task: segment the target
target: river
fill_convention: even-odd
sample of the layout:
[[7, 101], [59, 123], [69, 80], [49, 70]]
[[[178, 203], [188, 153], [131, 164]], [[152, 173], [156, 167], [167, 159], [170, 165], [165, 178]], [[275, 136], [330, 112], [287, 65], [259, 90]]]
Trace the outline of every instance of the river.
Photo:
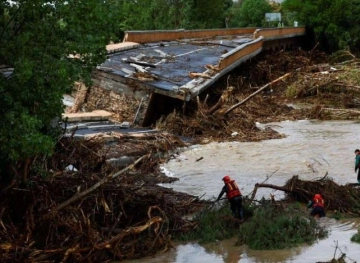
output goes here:
[[[163, 165], [162, 169], [167, 175], [179, 178], [176, 182], [162, 186], [171, 188], [207, 199], [216, 199], [223, 185], [222, 179], [224, 175], [228, 175], [237, 181], [243, 195], [249, 195], [253, 190], [255, 184], [264, 182], [281, 186], [294, 175], [298, 175], [300, 179], [309, 180], [320, 178], [326, 174], [340, 184], [352, 183], [356, 182], [356, 175], [354, 171], [355, 149], [360, 147], [360, 124], [353, 121], [314, 121], [305, 120], [296, 122], [288, 121], [278, 123], [256, 124], [263, 129], [269, 127], [287, 136], [283, 139], [269, 140], [258, 142], [238, 142], [212, 143], [205, 145], [195, 145], [182, 152], [174, 159]], [[337, 257], [342, 252], [346, 253], [348, 262], [360, 261], [360, 245], [350, 241], [351, 236], [355, 234], [360, 223], [360, 219], [346, 220], [337, 221], [330, 218], [322, 218], [319, 222], [329, 230], [329, 237], [310, 246], [304, 245], [293, 249], [264, 251], [252, 250], [244, 246], [234, 246], [235, 240], [227, 240], [213, 244], [201, 245], [194, 243], [178, 244], [170, 251], [152, 258], [130, 261], [134, 263], [154, 262], [179, 263], [213, 262], [226, 263], [273, 263], [277, 262], [308, 263], [333, 259], [336, 250]], [[280, 200], [283, 196], [283, 192], [260, 187], [255, 198], [259, 199], [263, 196], [269, 198], [270, 193], [275, 195], [275, 199]]]

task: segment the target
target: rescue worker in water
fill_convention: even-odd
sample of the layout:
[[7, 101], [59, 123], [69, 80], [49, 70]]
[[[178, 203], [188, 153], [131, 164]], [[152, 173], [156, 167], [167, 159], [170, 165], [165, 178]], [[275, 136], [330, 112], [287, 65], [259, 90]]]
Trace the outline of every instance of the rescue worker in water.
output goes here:
[[310, 214], [311, 216], [315, 216], [317, 215], [320, 217], [325, 217], [324, 200], [320, 194], [315, 194], [313, 198], [313, 200], [309, 201], [308, 208], [312, 208], [312, 210]]
[[231, 180], [231, 178], [227, 175], [223, 177], [224, 185], [216, 201], [219, 201], [225, 192], [230, 205], [230, 207], [234, 217], [243, 220], [243, 214], [242, 197], [241, 193], [235, 181], [236, 180]]

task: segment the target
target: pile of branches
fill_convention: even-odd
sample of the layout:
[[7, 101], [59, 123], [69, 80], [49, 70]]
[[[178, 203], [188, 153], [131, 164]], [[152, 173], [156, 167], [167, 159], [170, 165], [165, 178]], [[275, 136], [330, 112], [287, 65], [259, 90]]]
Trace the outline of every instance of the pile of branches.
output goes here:
[[358, 216], [360, 215], [360, 188], [357, 187], [357, 184], [340, 185], [336, 183], [330, 178], [325, 175], [324, 177], [317, 180], [312, 181], [300, 180], [298, 176], [294, 176], [288, 181], [284, 187], [291, 191], [287, 191], [288, 198], [290, 198], [295, 201], [303, 202], [307, 202], [313, 198], [314, 194], [318, 193], [322, 195], [325, 201], [325, 208], [329, 210], [338, 211], [342, 213], [350, 214]]
[[325, 201], [325, 209], [347, 214], [354, 216], [360, 216], [360, 191], [359, 184], [354, 184], [340, 185], [336, 183], [326, 175], [324, 177], [313, 181], [302, 180], [296, 175], [286, 182], [285, 186], [280, 186], [262, 183], [263, 184], [256, 184], [250, 201], [254, 200], [258, 187], [272, 188], [272, 189], [284, 191], [286, 195], [286, 201], [306, 203], [313, 199], [314, 194], [321, 194]]
[[264, 52], [257, 57], [233, 70], [230, 74], [225, 76], [218, 81], [209, 89], [194, 100], [187, 103], [185, 114], [183, 108], [173, 112], [163, 119], [158, 121], [157, 127], [173, 133], [196, 138], [210, 138], [217, 141], [255, 141], [269, 139], [281, 138], [282, 136], [270, 129], [264, 130], [257, 128], [255, 122], [264, 122], [302, 119], [308, 117], [309, 112], [296, 110], [284, 104], [284, 92], [289, 84], [297, 80], [299, 76], [298, 72], [309, 72], [314, 63], [325, 61], [326, 57], [321, 54], [298, 50], [291, 52]]
[[348, 56], [352, 59], [331, 64], [329, 63], [322, 63], [309, 66], [296, 73], [297, 77], [287, 89], [286, 94], [288, 98], [303, 102], [310, 103], [319, 106], [313, 107], [309, 117], [321, 119], [350, 119], [359, 118], [360, 114], [360, 97], [359, 74], [360, 70], [359, 65], [359, 59], [347, 51], [342, 51], [339, 56]]
[[[200, 140], [209, 139], [213, 141], [230, 141], [234, 140], [241, 141], [258, 141], [266, 139], [278, 139], [284, 137], [271, 129], [261, 130], [256, 125], [256, 121], [268, 116], [272, 116], [290, 112], [291, 108], [284, 105], [278, 105], [274, 100], [264, 99], [262, 96], [254, 97], [270, 85], [269, 83], [254, 92], [247, 91], [236, 95], [234, 87], [230, 86], [220, 96], [215, 104], [209, 102], [211, 95], [207, 96], [202, 100], [199, 96], [196, 101], [196, 105], [192, 105], [195, 109], [192, 114], [184, 115], [175, 111], [157, 122], [157, 128], [166, 130], [173, 133], [200, 139]], [[288, 75], [276, 79], [272, 83], [277, 82]], [[245, 102], [247, 102], [246, 108], [241, 108]], [[266, 108], [263, 104], [267, 104]]]
[[[154, 158], [149, 154], [142, 155], [132, 164], [120, 170], [107, 164], [104, 157], [104, 144], [94, 140], [79, 141], [63, 138], [58, 144], [56, 153], [46, 161], [41, 173], [32, 175], [28, 184], [24, 186], [14, 184], [0, 192], [0, 262], [109, 262], [113, 260], [133, 259], [151, 255], [171, 247], [171, 236], [192, 230], [196, 225], [183, 217], [202, 208], [206, 203], [195, 196], [175, 192], [168, 188], [159, 187], [156, 183], [169, 181], [161, 179], [166, 177], [148, 169], [148, 163], [154, 163]], [[78, 170], [69, 171], [65, 169], [71, 159]]]

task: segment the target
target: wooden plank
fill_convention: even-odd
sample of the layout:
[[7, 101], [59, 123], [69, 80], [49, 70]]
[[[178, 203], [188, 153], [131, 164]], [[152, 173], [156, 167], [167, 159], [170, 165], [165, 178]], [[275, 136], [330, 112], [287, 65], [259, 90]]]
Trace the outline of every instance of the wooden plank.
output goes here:
[[122, 42], [120, 43], [110, 44], [106, 46], [107, 53], [113, 53], [117, 52], [131, 49], [139, 47], [140, 45], [139, 43], [131, 42]]
[[88, 121], [94, 121], [107, 120], [111, 117], [113, 113], [105, 111], [106, 110], [98, 110], [91, 112], [71, 113], [63, 113], [62, 116], [63, 120], [65, 120], [68, 122]]

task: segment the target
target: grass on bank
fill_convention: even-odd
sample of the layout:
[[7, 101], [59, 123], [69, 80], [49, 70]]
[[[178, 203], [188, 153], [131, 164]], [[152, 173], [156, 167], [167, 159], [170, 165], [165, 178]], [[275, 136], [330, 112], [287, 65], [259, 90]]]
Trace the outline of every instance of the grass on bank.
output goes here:
[[316, 221], [311, 217], [297, 204], [272, 203], [268, 201], [264, 201], [258, 205], [249, 207], [245, 204], [244, 208], [245, 222], [240, 224], [233, 219], [227, 200], [218, 206], [210, 206], [194, 216], [193, 220], [197, 223], [197, 227], [190, 232], [181, 234], [177, 239], [185, 242], [197, 240], [200, 243], [208, 243], [226, 239], [236, 236], [238, 237], [237, 245], [245, 244], [252, 249], [277, 249], [290, 248], [305, 243], [310, 244], [321, 238], [327, 237], [327, 231], [318, 225]]

